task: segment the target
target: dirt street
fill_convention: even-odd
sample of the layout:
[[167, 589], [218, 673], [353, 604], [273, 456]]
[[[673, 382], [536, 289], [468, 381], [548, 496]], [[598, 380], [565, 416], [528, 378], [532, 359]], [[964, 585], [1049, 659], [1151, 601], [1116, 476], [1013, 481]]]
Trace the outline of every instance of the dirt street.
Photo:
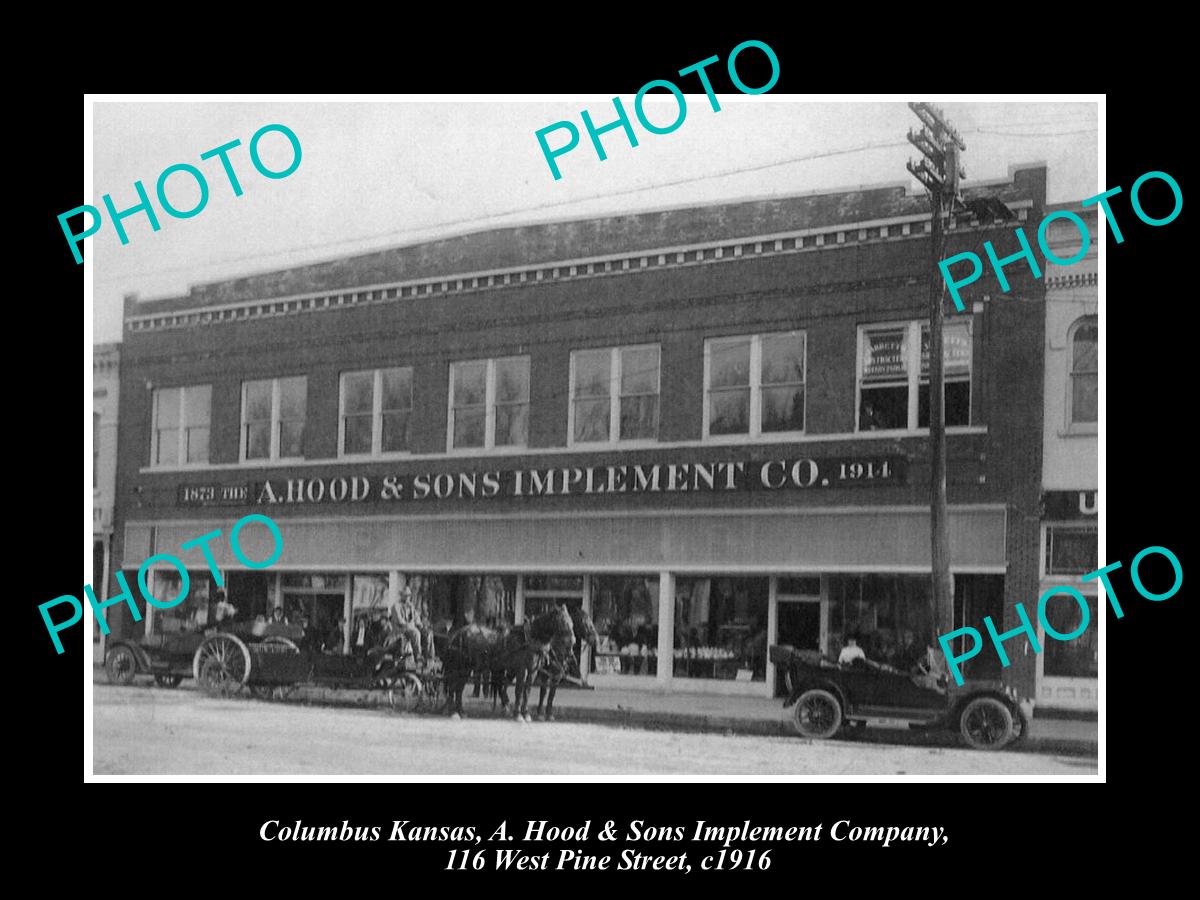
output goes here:
[[671, 733], [567, 723], [520, 725], [507, 720], [480, 717], [457, 721], [431, 716], [401, 715], [383, 711], [310, 707], [241, 699], [217, 700], [192, 691], [94, 685], [94, 744], [95, 774], [364, 775], [409, 774], [535, 775], [656, 774], [835, 775], [947, 774], [1095, 775], [1095, 761], [1033, 754], [856, 744], [842, 741], [809, 744], [797, 739]]

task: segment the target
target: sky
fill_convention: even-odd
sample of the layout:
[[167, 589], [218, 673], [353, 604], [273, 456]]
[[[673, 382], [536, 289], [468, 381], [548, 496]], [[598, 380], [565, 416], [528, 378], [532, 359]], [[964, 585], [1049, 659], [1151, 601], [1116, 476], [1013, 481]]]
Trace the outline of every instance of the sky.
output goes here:
[[[143, 299], [181, 295], [192, 285], [490, 228], [759, 197], [784, 196], [882, 184], [918, 184], [906, 173], [905, 162], [918, 155], [904, 137], [919, 122], [903, 101], [814, 102], [800, 95], [718, 95], [721, 110], [713, 111], [705, 94], [686, 95], [686, 118], [675, 131], [660, 136], [646, 131], [633, 115], [633, 97], [622, 96], [640, 144], [632, 148], [620, 128], [602, 136], [608, 159], [598, 160], [581, 122], [580, 110], [588, 109], [597, 127], [616, 118], [611, 96], [462, 101], [414, 97], [395, 102], [290, 102], [286, 101], [136, 102], [98, 100], [93, 106], [92, 195], [82, 201], [103, 209], [102, 196], [109, 193], [118, 211], [138, 203], [133, 182], [140, 180], [152, 198], [162, 228], [155, 233], [141, 212], [123, 220], [130, 243], [122, 246], [109, 219], [84, 247], [93, 263], [94, 342], [120, 341], [124, 294], [135, 293]], [[966, 185], [1005, 177], [1013, 165], [1044, 162], [1048, 168], [1048, 202], [1077, 202], [1104, 189], [1098, 168], [1098, 110], [1095, 102], [938, 102], [965, 141]], [[153, 194], [160, 172], [176, 163], [189, 163], [204, 172], [210, 193], [206, 208], [189, 219], [165, 215]], [[259, 175], [249, 159], [248, 144], [259, 127], [286, 124], [299, 138], [303, 159], [291, 176], [272, 180]], [[537, 130], [567, 119], [581, 131], [580, 145], [557, 159], [563, 178], [555, 181], [535, 137]], [[229, 155], [245, 193], [236, 198], [217, 158], [202, 162], [200, 154], [235, 139], [242, 141]], [[200, 192], [187, 174], [175, 174], [166, 183], [171, 204], [185, 210], [195, 205]], [[282, 170], [292, 158], [285, 137], [272, 132], [259, 145], [265, 166]], [[645, 102], [648, 120], [666, 126], [679, 112], [674, 98]], [[560, 130], [547, 138], [555, 148], [567, 135]]]

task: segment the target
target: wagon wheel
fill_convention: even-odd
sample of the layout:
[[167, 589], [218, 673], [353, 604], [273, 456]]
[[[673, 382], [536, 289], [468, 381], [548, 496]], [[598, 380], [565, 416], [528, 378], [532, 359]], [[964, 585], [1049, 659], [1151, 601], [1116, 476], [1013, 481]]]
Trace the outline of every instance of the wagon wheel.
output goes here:
[[389, 705], [393, 711], [408, 712], [414, 711], [420, 703], [424, 689], [424, 684], [420, 678], [411, 672], [401, 674], [387, 686], [387, 693]]
[[974, 749], [1000, 750], [1014, 739], [1013, 717], [1008, 707], [999, 699], [992, 697], [977, 697], [969, 702], [963, 711], [960, 722], [960, 730], [965, 742]]
[[205, 692], [215, 696], [231, 696], [237, 693], [248, 683], [251, 672], [251, 654], [244, 642], [233, 634], [221, 633], [207, 637], [196, 651], [193, 665], [194, 677]]
[[181, 683], [184, 676], [176, 674], [171, 674], [157, 674], [154, 676], [156, 684], [161, 687], [172, 688], [177, 688]]
[[105, 668], [110, 684], [126, 685], [131, 684], [138, 670], [138, 665], [136, 657], [130, 648], [123, 646], [119, 646], [110, 651], [105, 662]]

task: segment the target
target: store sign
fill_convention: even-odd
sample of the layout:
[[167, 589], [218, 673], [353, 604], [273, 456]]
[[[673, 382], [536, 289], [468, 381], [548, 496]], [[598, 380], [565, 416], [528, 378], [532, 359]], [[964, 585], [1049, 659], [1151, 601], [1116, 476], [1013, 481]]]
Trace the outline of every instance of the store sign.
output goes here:
[[1051, 520], [1093, 519], [1097, 516], [1098, 504], [1098, 491], [1046, 491], [1043, 495], [1044, 519]]
[[262, 505], [379, 502], [408, 502], [616, 494], [719, 493], [754, 491], [815, 490], [823, 488], [905, 483], [907, 458], [896, 456], [773, 459], [765, 461], [739, 460], [579, 466], [406, 474], [276, 478], [248, 484], [188, 484], [179, 487], [178, 504], [184, 506]]
[[867, 336], [863, 374], [864, 380], [906, 379], [906, 370], [904, 356], [904, 347], [905, 333], [904, 328], [886, 331], [868, 332]]

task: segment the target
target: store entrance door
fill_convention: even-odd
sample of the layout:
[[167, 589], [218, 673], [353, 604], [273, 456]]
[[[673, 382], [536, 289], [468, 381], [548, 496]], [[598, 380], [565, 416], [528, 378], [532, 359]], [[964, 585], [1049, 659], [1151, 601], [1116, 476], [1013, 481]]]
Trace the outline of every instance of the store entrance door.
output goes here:
[[[821, 605], [819, 598], [807, 599], [780, 599], [778, 604], [777, 633], [776, 643], [790, 645], [798, 649], [822, 651], [822, 626]], [[777, 668], [776, 677], [775, 696], [784, 696], [787, 689], [782, 668]]]

